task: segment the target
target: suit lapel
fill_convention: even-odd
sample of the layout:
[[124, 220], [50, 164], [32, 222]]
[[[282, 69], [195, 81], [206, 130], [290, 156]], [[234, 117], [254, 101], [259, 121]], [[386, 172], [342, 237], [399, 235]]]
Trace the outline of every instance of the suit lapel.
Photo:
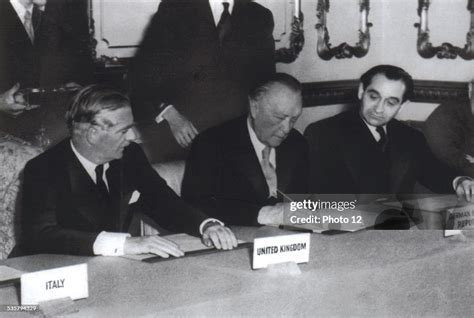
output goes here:
[[6, 4], [7, 15], [10, 19], [9, 23], [1, 21], [11, 28], [10, 33], [15, 35], [8, 37], [13, 43], [22, 43], [20, 44], [29, 48], [24, 47], [24, 49], [33, 49], [33, 45], [26, 31], [22, 22], [21, 21], [12, 5], [8, 2], [7, 6]]
[[358, 112], [353, 111], [348, 117], [347, 116], [339, 128], [340, 134], [340, 138], [335, 142], [340, 143], [345, 163], [353, 177], [355, 184], [359, 186], [362, 181], [363, 176], [361, 170], [365, 163], [361, 154], [368, 154], [372, 153], [375, 140], [367, 127], [359, 116]]
[[401, 135], [395, 122], [391, 121], [387, 126], [387, 133], [389, 140], [389, 160], [390, 164], [389, 179], [389, 188], [392, 193], [397, 193], [403, 179], [409, 167], [410, 161], [410, 154], [406, 146], [407, 141], [401, 140]]
[[251, 142], [247, 126], [247, 117], [242, 117], [238, 124], [239, 124], [237, 131], [236, 138], [226, 155], [228, 157], [225, 161], [230, 162], [231, 165], [243, 175], [247, 178], [253, 189], [258, 196], [266, 199], [269, 193], [269, 189], [264, 176], [257, 156], [254, 148]]
[[292, 174], [293, 168], [292, 154], [291, 149], [291, 145], [288, 145], [285, 140], [282, 145], [281, 145], [275, 149], [276, 153], [276, 163], [277, 185], [277, 189], [286, 192], [287, 187], [290, 181], [290, 178]]
[[66, 168], [69, 178], [72, 196], [73, 206], [77, 207], [77, 211], [86, 219], [97, 228], [101, 227], [102, 225], [103, 216], [105, 207], [101, 199], [95, 184], [72, 151], [68, 140], [65, 144], [67, 160], [64, 162], [68, 163]]
[[115, 160], [110, 162], [110, 166], [107, 172], [107, 177], [109, 185], [113, 211], [115, 211], [114, 215], [116, 223], [115, 224], [119, 230], [123, 232], [127, 231], [126, 227], [128, 223], [128, 201], [130, 200], [132, 192], [126, 190], [124, 186], [123, 160]]

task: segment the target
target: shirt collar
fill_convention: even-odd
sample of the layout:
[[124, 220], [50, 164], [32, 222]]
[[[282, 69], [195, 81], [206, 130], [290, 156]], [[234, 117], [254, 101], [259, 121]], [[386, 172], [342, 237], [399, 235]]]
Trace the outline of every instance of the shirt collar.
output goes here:
[[[250, 139], [252, 143], [252, 144], [260, 163], [262, 160], [262, 152], [266, 145], [261, 142], [256, 135], [256, 134], [250, 123], [250, 115], [247, 119], [247, 126], [249, 133]], [[270, 153], [269, 160], [272, 165], [276, 168], [276, 153], [274, 148], [271, 148]]]
[[[75, 148], [73, 143], [71, 139], [70, 144], [73, 152], [90, 177], [91, 177], [95, 184], [96, 182], [97, 184], [95, 169], [98, 165], [92, 162], [79, 153], [77, 149]], [[104, 174], [107, 170], [109, 166], [109, 163], [105, 163], [104, 166]]]
[[[371, 133], [377, 142], [381, 139], [381, 138], [380, 134], [376, 131], [377, 127], [369, 124], [362, 118], [362, 120], [364, 123], [368, 128]], [[384, 130], [387, 135], [387, 129], [386, 125], [383, 125], [382, 127]]]
[[217, 25], [220, 19], [221, 15], [223, 11], [223, 7], [222, 3], [224, 2], [228, 2], [229, 4], [229, 12], [231, 15], [233, 10], [234, 4], [234, 0], [209, 0], [209, 2], [213, 16], [215, 24]]

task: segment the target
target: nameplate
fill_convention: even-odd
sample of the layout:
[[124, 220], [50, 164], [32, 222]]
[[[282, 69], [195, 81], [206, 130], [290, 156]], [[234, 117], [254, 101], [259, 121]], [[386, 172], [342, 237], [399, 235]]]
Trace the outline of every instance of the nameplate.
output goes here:
[[303, 233], [305, 234], [300, 234], [280, 236], [261, 238], [254, 239], [253, 264], [253, 269], [265, 268], [268, 264], [273, 264], [289, 262], [302, 263], [306, 263], [309, 261], [310, 241], [310, 233]]
[[88, 277], [87, 264], [82, 264], [41, 271], [24, 274], [21, 277], [21, 304], [36, 305], [40, 302], [69, 297], [74, 300], [88, 297]]

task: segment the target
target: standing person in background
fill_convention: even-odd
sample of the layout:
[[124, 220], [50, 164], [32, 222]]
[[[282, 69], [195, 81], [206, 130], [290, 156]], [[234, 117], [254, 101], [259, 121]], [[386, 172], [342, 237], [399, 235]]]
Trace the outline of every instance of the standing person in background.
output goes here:
[[[0, 90], [1, 95], [0, 106], [3, 111], [0, 115], [0, 130], [35, 143], [40, 141], [35, 139], [44, 139], [46, 143], [64, 138], [66, 130], [62, 120], [65, 110], [63, 106], [69, 98], [69, 94], [37, 94], [34, 99], [28, 93], [28, 89], [47, 89], [61, 87], [74, 88], [92, 81], [93, 73], [93, 66], [89, 42], [87, 10], [85, 1], [71, 0], [0, 0]], [[42, 104], [42, 108], [31, 112], [23, 112], [35, 108], [29, 104]], [[12, 118], [22, 113], [24, 114], [16, 118]]]
[[0, 5], [0, 63], [0, 92], [4, 92], [19, 84], [21, 88], [55, 87], [69, 83], [86, 84], [92, 80], [93, 68], [91, 56], [86, 41], [88, 41], [88, 27], [86, 14], [81, 15], [78, 11], [81, 7], [77, 1], [69, 0], [65, 1], [53, 0], [1, 0]]
[[[273, 29], [274, 25], [272, 12], [256, 3], [246, 0], [163, 0], [151, 22], [134, 62], [132, 70], [132, 100], [136, 121], [167, 121], [169, 128], [163, 123], [146, 126], [141, 131], [143, 138], [150, 145], [144, 144], [152, 161], [177, 159], [184, 154], [183, 148], [187, 147], [200, 131], [241, 115], [246, 111], [248, 89], [275, 72]], [[154, 153], [154, 149], [159, 149], [160, 154]]]

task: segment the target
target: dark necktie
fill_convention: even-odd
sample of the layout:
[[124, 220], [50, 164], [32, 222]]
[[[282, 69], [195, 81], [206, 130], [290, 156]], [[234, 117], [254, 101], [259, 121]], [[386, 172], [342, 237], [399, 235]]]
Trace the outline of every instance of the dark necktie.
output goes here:
[[382, 126], [377, 126], [376, 129], [377, 133], [380, 135], [380, 139], [377, 143], [382, 152], [385, 152], [387, 145], [388, 141], [386, 133]]
[[217, 25], [217, 30], [220, 43], [223, 41], [226, 35], [230, 31], [231, 21], [230, 17], [231, 17], [229, 10], [229, 3], [227, 2], [223, 2], [222, 4], [224, 8], [219, 21]]
[[104, 167], [101, 163], [101, 165], [99, 165], [95, 168], [96, 176], [96, 184], [100, 193], [102, 197], [106, 199], [110, 199], [108, 190], [106, 185], [103, 179], [103, 175]]

